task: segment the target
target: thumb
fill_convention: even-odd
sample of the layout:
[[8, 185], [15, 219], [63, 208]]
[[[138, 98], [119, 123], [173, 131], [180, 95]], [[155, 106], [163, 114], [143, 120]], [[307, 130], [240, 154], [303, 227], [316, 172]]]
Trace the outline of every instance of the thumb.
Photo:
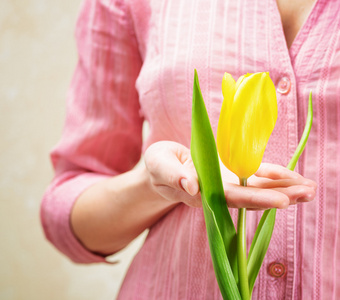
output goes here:
[[147, 168], [151, 176], [152, 184], [156, 186], [167, 186], [177, 190], [183, 190], [192, 196], [198, 194], [199, 188], [196, 170], [192, 161], [189, 149], [182, 145], [174, 142], [170, 142], [158, 142], [150, 146], [145, 153], [145, 160]]
[[183, 173], [185, 173], [184, 177], [180, 179], [180, 184], [182, 188], [183, 189], [189, 194], [192, 196], [198, 195], [199, 191], [199, 187], [197, 175], [193, 162], [190, 156], [187, 160], [182, 166], [183, 166]]

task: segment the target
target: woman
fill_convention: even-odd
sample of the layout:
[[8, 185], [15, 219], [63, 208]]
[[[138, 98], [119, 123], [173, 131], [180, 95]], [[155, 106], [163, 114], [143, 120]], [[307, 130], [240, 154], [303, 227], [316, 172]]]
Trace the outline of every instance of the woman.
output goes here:
[[[69, 92], [66, 124], [61, 140], [51, 154], [56, 176], [45, 194], [40, 213], [47, 238], [74, 261], [85, 263], [105, 261], [105, 256], [119, 251], [146, 228], [151, 228], [146, 241], [130, 267], [119, 294], [118, 299], [221, 299], [210, 257], [196, 173], [190, 157], [191, 96], [194, 67], [198, 70], [201, 87], [213, 129], [215, 133], [222, 100], [220, 86], [223, 73], [228, 71], [236, 78], [248, 72], [269, 71], [277, 89], [279, 117], [264, 157], [265, 162], [250, 183], [252, 187], [243, 188], [234, 184], [235, 177], [223, 169], [223, 179], [228, 207], [245, 207], [258, 210], [274, 207], [285, 209], [278, 211], [273, 237], [253, 293], [253, 299], [335, 299], [340, 297], [340, 287], [336, 285], [336, 278], [340, 276], [340, 268], [335, 262], [340, 258], [339, 225], [339, 158], [340, 129], [338, 117], [340, 106], [340, 6], [338, 1], [262, 1], [188, 0], [166, 1], [134, 0], [86, 0], [77, 24], [79, 61]], [[298, 167], [299, 174], [284, 169], [294, 151], [305, 122], [307, 100], [310, 89], [313, 91], [315, 121], [307, 147]], [[248, 237], [253, 235], [261, 214], [254, 211], [247, 215]], [[143, 120], [149, 121], [150, 133], [143, 143], [141, 134]], [[132, 170], [143, 151], [145, 166]], [[310, 203], [292, 205], [312, 200], [316, 194], [313, 179], [319, 184], [316, 200]], [[231, 208], [231, 214], [235, 217], [238, 211]], [[270, 178], [270, 188], [264, 188]]]

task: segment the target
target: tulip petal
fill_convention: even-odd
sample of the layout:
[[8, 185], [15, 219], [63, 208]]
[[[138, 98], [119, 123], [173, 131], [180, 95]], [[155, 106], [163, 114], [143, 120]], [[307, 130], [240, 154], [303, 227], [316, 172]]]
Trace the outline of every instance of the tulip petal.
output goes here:
[[275, 87], [270, 78], [268, 73], [256, 73], [244, 77], [240, 83], [238, 88], [235, 94], [231, 112], [231, 123], [233, 128], [230, 133], [229, 165], [228, 168], [240, 178], [247, 178], [256, 172], [260, 164], [269, 138], [274, 128], [277, 117], [277, 104]]
[[246, 78], [252, 75], [253, 74], [246, 73], [248, 74], [243, 75], [239, 77], [236, 83], [236, 90], [237, 90], [245, 78]]
[[226, 98], [233, 99], [236, 89], [236, 83], [233, 77], [229, 73], [225, 73], [222, 80], [222, 93], [224, 98]]
[[230, 122], [231, 110], [234, 97], [236, 89], [235, 88], [235, 81], [231, 75], [227, 73], [225, 73], [222, 80], [222, 92], [224, 99], [222, 105], [217, 131], [217, 146], [220, 157], [223, 163], [228, 167], [229, 158], [230, 132]]

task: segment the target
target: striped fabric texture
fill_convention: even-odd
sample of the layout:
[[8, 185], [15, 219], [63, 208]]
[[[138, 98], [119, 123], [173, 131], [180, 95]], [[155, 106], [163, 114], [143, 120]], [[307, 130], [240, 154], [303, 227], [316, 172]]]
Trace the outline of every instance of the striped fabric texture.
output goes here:
[[[224, 72], [230, 72], [235, 79], [246, 73], [268, 71], [277, 89], [278, 105], [278, 121], [265, 153], [264, 161], [286, 165], [295, 149], [304, 127], [309, 92], [313, 91], [314, 120], [309, 142], [297, 168], [298, 172], [318, 182], [317, 196], [313, 202], [301, 204], [279, 211], [271, 243], [253, 293], [253, 299], [340, 299], [340, 48], [340, 2], [336, 0], [318, 0], [289, 49], [286, 43], [279, 12], [275, 0], [85, 0], [77, 24], [76, 32], [79, 60], [68, 94], [66, 123], [61, 139], [52, 152], [51, 156], [56, 175], [45, 193], [41, 208], [41, 217], [46, 236], [57, 248], [78, 263], [105, 262], [105, 258], [89, 252], [74, 237], [69, 224], [69, 216], [74, 202], [85, 189], [104, 178], [128, 171], [138, 162], [141, 154], [151, 144], [160, 140], [173, 140], [190, 148], [191, 104], [194, 69], [198, 71], [202, 92], [215, 134], [222, 100], [221, 82]], [[202, 210], [179, 205], [150, 229], [146, 242], [133, 261], [122, 286], [118, 300], [184, 299], [222, 299], [216, 281], [211, 261]], [[248, 212], [247, 219], [249, 243], [262, 213]], [[146, 140], [142, 141], [142, 126], [144, 120], [150, 124], [150, 132]], [[237, 211], [231, 210], [235, 219]]]

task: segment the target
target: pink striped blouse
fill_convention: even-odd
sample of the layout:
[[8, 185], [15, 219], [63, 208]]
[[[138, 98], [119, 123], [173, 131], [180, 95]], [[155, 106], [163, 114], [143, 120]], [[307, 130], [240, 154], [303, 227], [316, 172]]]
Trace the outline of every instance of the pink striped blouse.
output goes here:
[[[340, 65], [340, 2], [336, 0], [320, 0], [316, 2], [308, 18], [288, 50], [286, 44], [279, 13], [275, 0], [245, 0], [241, 1], [213, 0], [86, 0], [77, 23], [76, 37], [78, 42], [79, 60], [68, 95], [66, 123], [62, 137], [51, 155], [56, 174], [55, 178], [45, 193], [41, 208], [42, 223], [47, 237], [57, 248], [78, 263], [104, 262], [104, 258], [89, 252], [74, 237], [69, 224], [70, 209], [81, 191], [103, 178], [125, 172], [134, 166], [147, 146], [159, 140], [173, 140], [190, 147], [191, 104], [194, 67], [198, 70], [201, 87], [213, 128], [215, 132], [222, 99], [220, 87], [223, 74], [226, 70], [236, 78], [246, 72], [269, 71], [277, 89], [279, 115], [277, 124], [265, 154], [265, 161], [286, 165], [294, 151], [305, 123], [308, 94], [313, 91], [315, 118], [307, 148], [298, 166], [298, 172], [318, 182], [317, 198], [312, 203], [300, 204], [278, 212], [274, 234], [253, 294], [253, 299], [340, 299]], [[133, 261], [120, 291], [118, 299], [221, 299], [211, 262], [202, 210], [180, 205], [152, 227], [144, 245]], [[258, 212], [248, 212], [248, 237], [252, 236], [260, 216]], [[150, 135], [142, 143], [141, 130], [144, 119], [150, 123]]]

